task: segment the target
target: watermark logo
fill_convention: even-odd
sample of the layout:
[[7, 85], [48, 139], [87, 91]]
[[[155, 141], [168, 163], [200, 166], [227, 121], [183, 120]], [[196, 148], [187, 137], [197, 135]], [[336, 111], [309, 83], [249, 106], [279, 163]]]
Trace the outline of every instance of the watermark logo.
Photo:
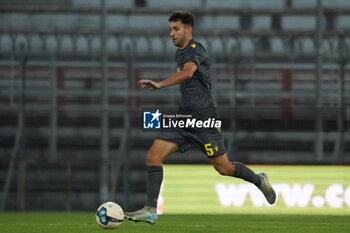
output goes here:
[[198, 119], [194, 117], [190, 114], [170, 113], [161, 113], [159, 109], [155, 111], [149, 110], [143, 112], [143, 129], [151, 130], [154, 129], [162, 129], [179, 128], [183, 129], [194, 128], [221, 128], [221, 124], [222, 124], [221, 120], [213, 118], [202, 119]]
[[161, 127], [161, 117], [159, 117], [163, 114], [159, 112], [159, 110], [158, 108], [156, 112], [147, 111], [143, 112], [143, 129], [160, 129]]

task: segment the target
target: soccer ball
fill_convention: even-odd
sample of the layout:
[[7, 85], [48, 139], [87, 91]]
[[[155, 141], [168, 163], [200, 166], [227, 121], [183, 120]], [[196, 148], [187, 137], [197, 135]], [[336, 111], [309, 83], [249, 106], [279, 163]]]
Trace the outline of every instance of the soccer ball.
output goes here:
[[104, 203], [98, 207], [96, 215], [96, 220], [99, 226], [103, 228], [109, 229], [113, 229], [119, 227], [122, 223], [124, 218], [124, 214], [123, 210], [119, 205], [111, 201], [109, 202]]

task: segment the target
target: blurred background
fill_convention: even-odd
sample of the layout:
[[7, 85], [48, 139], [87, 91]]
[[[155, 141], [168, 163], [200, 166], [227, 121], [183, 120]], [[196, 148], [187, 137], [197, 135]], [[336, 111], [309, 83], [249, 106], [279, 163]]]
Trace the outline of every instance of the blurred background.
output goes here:
[[[176, 72], [175, 49], [170, 39], [168, 17], [173, 10], [184, 9], [192, 11], [196, 17], [194, 38], [205, 46], [211, 58], [214, 77], [212, 95], [224, 121], [224, 134], [229, 158], [249, 164], [272, 165], [345, 165], [350, 163], [349, 107], [350, 103], [350, 0], [175, 0], [0, 0], [0, 211], [94, 211], [102, 201], [114, 200], [127, 209], [136, 209], [144, 204], [146, 179], [145, 170], [146, 153], [157, 133], [142, 131], [142, 108], [176, 107], [179, 103], [180, 92], [177, 86], [153, 92], [139, 89], [135, 83], [140, 79], [163, 80]], [[196, 149], [183, 154], [174, 155], [167, 160], [166, 164], [208, 164], [207, 157]], [[348, 177], [342, 170], [339, 177]], [[350, 188], [348, 202], [350, 207]]]

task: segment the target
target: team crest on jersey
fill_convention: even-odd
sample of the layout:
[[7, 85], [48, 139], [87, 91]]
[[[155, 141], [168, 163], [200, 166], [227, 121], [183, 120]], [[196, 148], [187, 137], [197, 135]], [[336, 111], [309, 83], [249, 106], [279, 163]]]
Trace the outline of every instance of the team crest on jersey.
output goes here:
[[197, 44], [193, 43], [192, 42], [191, 47], [195, 48], [197, 46], [195, 45]]

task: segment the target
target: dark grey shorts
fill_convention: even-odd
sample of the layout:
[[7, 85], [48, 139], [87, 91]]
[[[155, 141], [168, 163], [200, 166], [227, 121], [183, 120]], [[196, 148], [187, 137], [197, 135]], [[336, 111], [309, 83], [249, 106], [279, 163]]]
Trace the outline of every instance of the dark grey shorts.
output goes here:
[[199, 149], [209, 157], [207, 158], [212, 158], [217, 157], [225, 153], [225, 148], [223, 136], [219, 129], [215, 128], [199, 128], [201, 129], [193, 128], [188, 129], [174, 128], [162, 130], [156, 139], [171, 142], [177, 144], [182, 152], [186, 151], [193, 146]]

